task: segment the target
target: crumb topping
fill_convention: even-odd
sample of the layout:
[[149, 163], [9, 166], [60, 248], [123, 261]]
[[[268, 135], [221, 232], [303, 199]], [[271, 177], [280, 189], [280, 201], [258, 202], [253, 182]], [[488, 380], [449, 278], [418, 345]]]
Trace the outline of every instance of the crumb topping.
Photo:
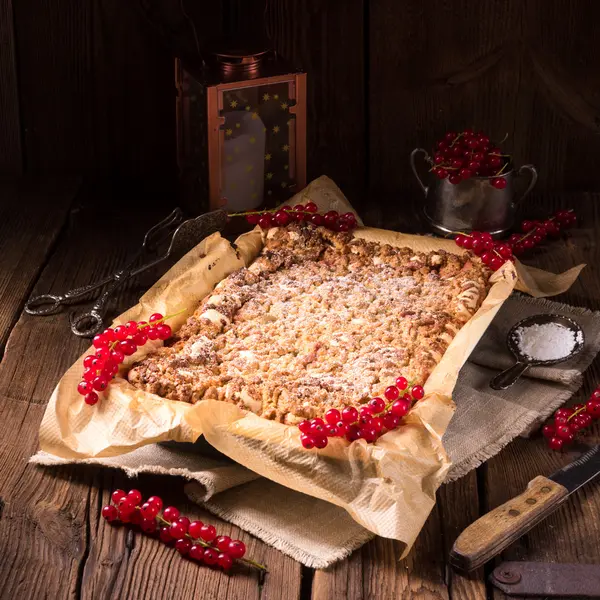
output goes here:
[[400, 374], [422, 386], [461, 326], [473, 315], [487, 294], [489, 270], [465, 257], [439, 251], [427, 253], [354, 239], [351, 233], [335, 233], [308, 225], [296, 224], [270, 230], [260, 256], [247, 268], [240, 269], [217, 285], [168, 345], [145, 358], [131, 369], [127, 378], [134, 386], [170, 399], [194, 403], [205, 398], [232, 402], [265, 418], [291, 423], [322, 415], [327, 408], [361, 404], [383, 391]]

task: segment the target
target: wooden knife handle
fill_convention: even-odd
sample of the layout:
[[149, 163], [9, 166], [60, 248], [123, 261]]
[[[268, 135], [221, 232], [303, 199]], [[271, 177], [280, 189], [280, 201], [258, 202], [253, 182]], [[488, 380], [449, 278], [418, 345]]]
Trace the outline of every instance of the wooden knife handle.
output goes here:
[[552, 512], [565, 500], [569, 493], [564, 486], [542, 476], [539, 476], [530, 481], [525, 492], [492, 510], [466, 528], [456, 540], [450, 553], [450, 564], [463, 571], [470, 571], [479, 567], [494, 557]]

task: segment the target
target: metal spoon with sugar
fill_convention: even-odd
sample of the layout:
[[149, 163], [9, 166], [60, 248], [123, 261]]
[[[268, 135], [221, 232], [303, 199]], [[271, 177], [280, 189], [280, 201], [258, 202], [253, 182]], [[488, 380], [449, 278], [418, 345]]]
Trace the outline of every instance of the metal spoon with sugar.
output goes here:
[[[489, 386], [496, 390], [503, 390], [510, 387], [532, 366], [550, 366], [570, 359], [580, 352], [584, 344], [584, 335], [580, 325], [568, 317], [555, 314], [541, 314], [528, 317], [516, 323], [509, 331], [507, 337], [508, 348], [517, 360], [515, 364], [492, 379]], [[542, 325], [552, 323], [557, 324], [570, 330], [574, 335], [575, 344], [569, 353], [562, 357], [550, 360], [537, 360], [525, 354], [519, 344], [518, 329], [525, 329], [534, 325]]]

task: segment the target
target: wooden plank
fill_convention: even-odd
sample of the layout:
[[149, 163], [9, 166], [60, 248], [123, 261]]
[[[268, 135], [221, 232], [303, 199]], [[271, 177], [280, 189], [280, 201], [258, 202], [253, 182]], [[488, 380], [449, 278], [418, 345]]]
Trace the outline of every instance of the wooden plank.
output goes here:
[[11, 328], [15, 323], [23, 307], [25, 300], [60, 232], [78, 188], [77, 181], [72, 180], [35, 182], [25, 181], [0, 184], [0, 357]]
[[19, 106], [19, 92], [17, 74], [13, 12], [13, 0], [0, 0], [0, 113], [2, 117], [0, 121], [0, 174], [4, 175], [17, 176], [22, 173], [22, 157]]
[[308, 72], [308, 130], [307, 153], [309, 181], [323, 174], [330, 176], [357, 207], [363, 199], [366, 183], [366, 121], [365, 116], [364, 41], [363, 0], [348, 0], [344, 3], [294, 0], [267, 3], [267, 30], [274, 46], [281, 55]]
[[313, 583], [313, 600], [325, 600], [338, 597], [347, 599], [413, 597], [427, 599], [485, 600], [485, 587], [482, 570], [469, 577], [464, 577], [447, 570], [445, 564], [448, 551], [457, 535], [479, 515], [475, 472], [462, 479], [442, 487], [438, 494], [438, 503], [425, 525], [408, 557], [400, 562], [401, 547], [399, 543], [382, 538], [376, 538], [345, 560], [337, 563], [328, 569], [315, 571]]
[[85, 173], [93, 163], [93, 107], [94, 92], [90, 75], [92, 71], [91, 3], [74, 0], [23, 0], [14, 4], [19, 79], [21, 94], [21, 117], [23, 121], [25, 162], [27, 171], [38, 173]]
[[[571, 290], [555, 299], [578, 306], [586, 306], [596, 310], [600, 309], [600, 280], [594, 267], [600, 259], [600, 251], [596, 242], [600, 233], [599, 194], [582, 196], [555, 195], [532, 201], [524, 210], [527, 216], [541, 217], [558, 208], [576, 207], [581, 223], [566, 240], [542, 244], [525, 262], [556, 272], [584, 262], [589, 264]], [[591, 485], [581, 489], [556, 512], [515, 543], [502, 554], [502, 559], [568, 563], [599, 563], [600, 557], [597, 541], [600, 537], [600, 486]], [[522, 491], [530, 480], [537, 475], [548, 475], [575, 458], [584, 444], [596, 444], [600, 442], [600, 422], [581, 436], [581, 445], [561, 454], [548, 449], [544, 440], [539, 437], [516, 440], [486, 464], [484, 474], [486, 501], [490, 510]], [[600, 359], [596, 358], [584, 376], [584, 386], [574, 397], [574, 402], [584, 401], [600, 381]], [[494, 588], [494, 599], [506, 598]]]
[[[64, 313], [51, 317], [31, 317], [23, 315], [11, 334], [5, 358], [0, 367], [0, 418], [3, 426], [0, 441], [0, 495], [4, 503], [0, 527], [0, 576], [5, 597], [25, 598], [82, 596], [88, 598], [154, 598], [164, 595], [173, 598], [187, 598], [199, 595], [215, 598], [266, 598], [292, 600], [300, 596], [300, 565], [257, 540], [206, 514], [187, 500], [183, 493], [183, 480], [156, 476], [140, 477], [135, 483], [145, 494], [158, 493], [193, 517], [200, 517], [216, 524], [220, 530], [238, 535], [246, 542], [253, 556], [267, 563], [272, 571], [261, 587], [256, 573], [241, 573], [230, 577], [181, 559], [173, 550], [139, 534], [128, 534], [126, 527], [109, 527], [100, 517], [99, 511], [115, 487], [134, 487], [120, 472], [101, 469], [69, 467], [54, 469], [35, 468], [26, 462], [37, 446], [36, 435], [48, 396], [63, 372], [90, 343], [70, 334], [68, 314]], [[73, 286], [84, 285], [120, 266], [138, 245], [145, 230], [164, 214], [125, 212], [107, 228], [98, 225], [109, 223], [109, 213], [85, 207], [75, 213], [69, 227], [32, 292], [61, 292]], [[133, 303], [160, 274], [154, 270], [127, 284], [110, 303], [109, 310], [113, 316]]]

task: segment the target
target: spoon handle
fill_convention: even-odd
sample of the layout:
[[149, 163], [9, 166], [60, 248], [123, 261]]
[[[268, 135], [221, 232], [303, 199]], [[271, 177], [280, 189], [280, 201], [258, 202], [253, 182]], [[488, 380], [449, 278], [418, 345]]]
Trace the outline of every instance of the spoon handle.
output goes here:
[[491, 388], [497, 390], [503, 390], [510, 387], [527, 371], [530, 366], [528, 363], [518, 362], [516, 364], [502, 372], [491, 380], [490, 385]]

